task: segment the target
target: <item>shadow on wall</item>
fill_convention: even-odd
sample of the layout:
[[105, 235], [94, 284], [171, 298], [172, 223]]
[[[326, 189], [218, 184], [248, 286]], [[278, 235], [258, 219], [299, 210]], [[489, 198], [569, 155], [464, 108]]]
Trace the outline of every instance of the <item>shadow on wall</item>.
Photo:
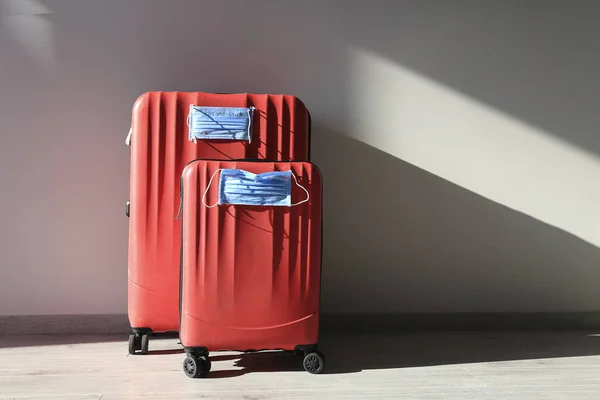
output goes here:
[[596, 290], [600, 277], [600, 249], [570, 234], [482, 197], [356, 140], [317, 125], [313, 129], [314, 160], [322, 170], [324, 182], [324, 215], [323, 312], [331, 310], [357, 313], [384, 312], [500, 312], [589, 311], [589, 306], [600, 302], [600, 291]]

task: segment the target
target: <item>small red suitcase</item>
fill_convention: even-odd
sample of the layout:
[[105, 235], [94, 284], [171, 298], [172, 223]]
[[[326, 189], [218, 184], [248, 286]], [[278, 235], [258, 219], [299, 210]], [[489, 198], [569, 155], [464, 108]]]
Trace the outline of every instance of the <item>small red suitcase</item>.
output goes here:
[[[132, 126], [127, 142], [131, 147], [130, 200], [127, 204], [127, 213], [129, 217], [128, 314], [133, 333], [129, 340], [130, 355], [141, 349], [142, 355], [148, 351], [148, 335], [154, 332], [179, 331], [179, 282], [180, 222], [175, 219], [179, 204], [179, 182], [183, 169], [188, 162], [198, 158], [229, 159], [250, 158], [289, 161], [310, 159], [310, 117], [303, 103], [296, 97], [284, 95], [250, 94], [218, 94], [191, 92], [151, 92], [140, 96], [133, 107]], [[241, 126], [240, 121], [248, 123], [239, 132], [249, 137], [224, 139], [210, 124], [216, 121], [219, 127]], [[199, 107], [223, 107], [205, 119], [206, 112], [191, 115]], [[234, 107], [245, 109], [237, 117], [228, 111]], [[215, 138], [203, 137], [206, 130], [217, 133]], [[192, 132], [199, 134], [191, 138]]]
[[[182, 194], [181, 319], [180, 338], [187, 355], [184, 364], [184, 372], [191, 377], [204, 376], [210, 368], [209, 352], [223, 350], [241, 351], [278, 350], [294, 351], [304, 356], [304, 367], [310, 373], [320, 373], [324, 364], [323, 356], [317, 351], [319, 324], [322, 237], [322, 182], [319, 170], [310, 162], [265, 162], [197, 160], [185, 167], [181, 180]], [[272, 176], [274, 172], [285, 179], [283, 183], [290, 189], [287, 203], [248, 205], [247, 199], [257, 202], [252, 193], [275, 193], [278, 189], [274, 186], [257, 185], [262, 176]], [[255, 177], [236, 178], [235, 173], [256, 174]]]

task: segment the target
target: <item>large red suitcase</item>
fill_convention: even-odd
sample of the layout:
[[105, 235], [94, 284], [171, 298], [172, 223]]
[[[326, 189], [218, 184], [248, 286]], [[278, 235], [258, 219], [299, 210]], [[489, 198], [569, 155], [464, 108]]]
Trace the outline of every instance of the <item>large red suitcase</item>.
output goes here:
[[[324, 361], [317, 349], [319, 325], [322, 238], [322, 181], [320, 171], [310, 162], [265, 162], [196, 160], [187, 166], [182, 174], [181, 324], [179, 335], [187, 355], [183, 370], [191, 377], [203, 376], [210, 369], [209, 352], [221, 350], [245, 351], [254, 350], [292, 350], [304, 355], [304, 368], [311, 373], [321, 373]], [[300, 205], [284, 206], [215, 204], [221, 199], [220, 176], [231, 169], [260, 174], [276, 171], [291, 172], [291, 202]]]
[[[128, 351], [132, 354], [139, 350], [146, 354], [148, 347], [148, 335], [153, 332], [179, 331], [179, 280], [180, 222], [175, 219], [179, 205], [179, 182], [183, 169], [189, 161], [200, 158], [225, 159], [267, 159], [277, 161], [308, 160], [310, 156], [310, 117], [303, 103], [296, 97], [284, 95], [250, 94], [224, 94], [173, 92], [150, 92], [139, 97], [134, 106], [132, 116], [132, 125], [128, 141], [131, 146], [130, 201], [126, 204], [129, 218], [128, 303], [128, 314], [133, 333], [130, 338]], [[188, 125], [191, 105], [219, 107], [254, 107], [251, 128], [251, 141], [235, 140], [190, 140]]]

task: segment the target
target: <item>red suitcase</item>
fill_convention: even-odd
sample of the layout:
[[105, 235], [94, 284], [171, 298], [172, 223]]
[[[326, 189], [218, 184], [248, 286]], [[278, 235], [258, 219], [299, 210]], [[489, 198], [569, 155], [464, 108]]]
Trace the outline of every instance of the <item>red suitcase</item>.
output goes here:
[[[202, 376], [210, 370], [209, 352], [223, 350], [241, 351], [280, 350], [293, 351], [304, 356], [304, 368], [313, 374], [321, 372], [324, 362], [323, 356], [317, 351], [319, 324], [322, 239], [322, 182], [319, 170], [310, 162], [265, 162], [197, 160], [186, 166], [181, 179], [182, 191], [181, 322], [179, 335], [187, 355], [183, 369], [190, 378]], [[231, 169], [266, 175], [276, 170], [288, 178], [291, 195], [292, 206], [231, 204], [231, 193], [223, 195], [228, 186], [223, 186], [223, 178]], [[251, 185], [241, 181], [233, 186], [245, 188]], [[215, 204], [226, 195], [230, 203]]]
[[[148, 351], [148, 335], [154, 332], [179, 331], [179, 282], [180, 222], [175, 219], [179, 204], [179, 182], [183, 169], [188, 162], [197, 158], [230, 159], [250, 158], [288, 161], [309, 159], [310, 139], [310, 117], [303, 103], [294, 96], [258, 94], [224, 94], [169, 92], [150, 92], [141, 96], [134, 105], [132, 116], [132, 126], [127, 142], [131, 145], [130, 200], [127, 204], [127, 213], [129, 217], [128, 314], [133, 333], [129, 340], [130, 355], [139, 350], [144, 354]], [[248, 108], [248, 132], [252, 135], [248, 140], [216, 140], [190, 139], [190, 114], [192, 105], [214, 107], [237, 107]]]

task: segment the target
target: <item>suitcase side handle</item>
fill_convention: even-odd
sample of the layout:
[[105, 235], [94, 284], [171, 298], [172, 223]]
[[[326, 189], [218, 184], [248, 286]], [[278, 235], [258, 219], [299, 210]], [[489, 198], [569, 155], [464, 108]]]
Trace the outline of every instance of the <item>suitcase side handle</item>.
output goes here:
[[131, 146], [132, 129], [132, 127], [131, 126], [128, 133], [128, 134], [126, 138], [125, 144], [128, 146]]

